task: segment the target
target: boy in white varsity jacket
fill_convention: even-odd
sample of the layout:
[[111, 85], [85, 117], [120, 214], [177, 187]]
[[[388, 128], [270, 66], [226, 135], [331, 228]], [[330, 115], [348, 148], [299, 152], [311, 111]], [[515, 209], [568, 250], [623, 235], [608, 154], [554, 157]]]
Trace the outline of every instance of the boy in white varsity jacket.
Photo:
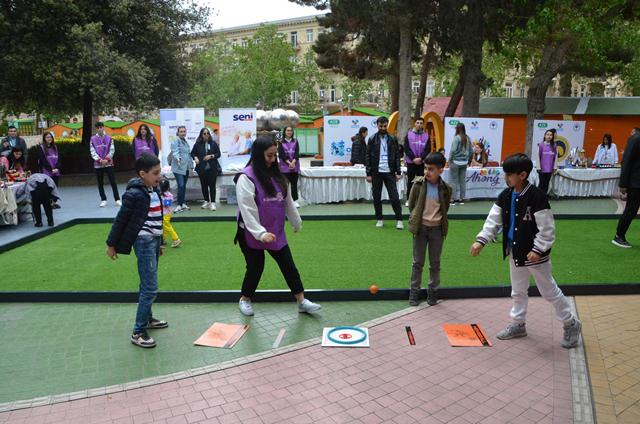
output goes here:
[[489, 213], [482, 230], [477, 236], [469, 251], [472, 256], [477, 256], [485, 245], [496, 237], [499, 228], [503, 227], [503, 258], [509, 257], [513, 305], [511, 311], [512, 324], [497, 334], [497, 339], [504, 340], [527, 336], [525, 323], [528, 299], [529, 276], [533, 275], [541, 296], [553, 305], [557, 319], [563, 321], [564, 335], [562, 346], [566, 348], [577, 347], [582, 323], [573, 315], [568, 301], [553, 278], [550, 254], [555, 238], [555, 227], [554, 220], [546, 194], [528, 182], [528, 177], [533, 167], [532, 161], [526, 155], [519, 153], [510, 156], [502, 163], [508, 188], [501, 193]]

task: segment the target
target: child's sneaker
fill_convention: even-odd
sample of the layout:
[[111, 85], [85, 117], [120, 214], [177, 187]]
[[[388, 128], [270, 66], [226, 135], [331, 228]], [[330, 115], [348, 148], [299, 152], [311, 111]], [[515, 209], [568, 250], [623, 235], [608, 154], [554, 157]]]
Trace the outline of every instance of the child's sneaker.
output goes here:
[[619, 247], [624, 248], [630, 248], [632, 247], [625, 238], [616, 235], [612, 241], [613, 244]]
[[183, 242], [179, 239], [173, 241], [171, 246], [172, 248], [176, 248], [180, 246], [182, 243]]
[[527, 337], [526, 327], [524, 323], [521, 324], [513, 323], [508, 326], [508, 327], [501, 331], [497, 333], [496, 337], [501, 340], [506, 340], [514, 338]]
[[149, 329], [163, 329], [168, 327], [169, 325], [167, 321], [159, 320], [155, 318], [152, 318], [148, 323], [146, 328]]
[[377, 220], [376, 225], [377, 228], [381, 228], [385, 225], [384, 224], [383, 220]]
[[131, 342], [136, 345], [143, 348], [152, 348], [156, 346], [156, 343], [154, 339], [149, 336], [145, 333], [133, 333], [131, 337]]
[[253, 311], [251, 300], [246, 300], [240, 299], [239, 303], [239, 307], [242, 314], [246, 316], [253, 316], [254, 314], [254, 309]]
[[317, 311], [321, 309], [321, 305], [314, 303], [307, 299], [305, 299], [299, 304], [298, 305], [298, 311], [301, 313], [312, 313]]
[[173, 212], [176, 213], [182, 212], [183, 209], [181, 205], [177, 205], [179, 206], [176, 206]]
[[574, 317], [572, 324], [567, 327], [564, 327], [564, 333], [563, 340], [561, 344], [563, 348], [572, 348], [578, 345], [579, 338], [581, 330], [581, 321]]
[[186, 204], [183, 203], [181, 206], [183, 211], [185, 210], [189, 211], [187, 210], [190, 210], [190, 207]]
[[437, 296], [437, 292], [436, 291], [432, 289], [428, 289], [427, 292], [427, 301], [428, 305], [433, 306], [438, 304]]

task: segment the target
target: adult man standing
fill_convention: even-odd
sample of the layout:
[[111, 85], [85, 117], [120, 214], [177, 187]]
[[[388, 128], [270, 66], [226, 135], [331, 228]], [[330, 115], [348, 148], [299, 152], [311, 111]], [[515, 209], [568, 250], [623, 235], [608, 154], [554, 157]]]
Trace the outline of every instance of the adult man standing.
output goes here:
[[3, 141], [0, 150], [0, 155], [7, 157], [10, 155], [13, 148], [17, 147], [21, 149], [25, 164], [27, 163], [27, 157], [28, 151], [26, 142], [23, 138], [18, 136], [17, 128], [12, 125], [8, 127], [8, 133], [7, 137]]
[[[423, 161], [430, 152], [429, 135], [423, 130], [424, 124], [424, 118], [418, 117], [414, 123], [414, 128], [409, 131], [405, 137], [404, 142], [405, 161], [407, 169], [407, 199], [411, 189], [415, 176], [424, 176], [424, 166]], [[404, 206], [408, 206], [408, 202]]]
[[96, 122], [95, 126], [98, 133], [90, 138], [90, 150], [91, 156], [94, 161], [94, 166], [96, 173], [100, 199], [101, 197], [100, 207], [105, 207], [107, 203], [107, 198], [104, 189], [104, 174], [106, 173], [112, 189], [114, 200], [117, 206], [121, 206], [120, 198], [113, 168], [113, 160], [115, 152], [115, 147], [113, 141], [109, 135], [105, 133], [104, 124], [101, 122]]
[[621, 172], [619, 185], [621, 194], [627, 193], [626, 205], [618, 223], [615, 238], [611, 241], [615, 245], [624, 248], [632, 248], [626, 239], [626, 233], [631, 223], [636, 216], [640, 207], [640, 133], [636, 131], [632, 131], [632, 135], [629, 139], [623, 155]]
[[376, 227], [383, 227], [382, 203], [381, 199], [382, 185], [385, 185], [390, 200], [395, 214], [397, 229], [403, 229], [402, 215], [402, 211], [398, 193], [396, 183], [401, 178], [400, 157], [398, 142], [396, 138], [387, 133], [388, 122], [388, 118], [384, 117], [380, 117], [376, 120], [378, 131], [369, 138], [365, 158], [365, 162], [367, 181], [372, 183], [372, 191], [375, 214], [377, 220]]

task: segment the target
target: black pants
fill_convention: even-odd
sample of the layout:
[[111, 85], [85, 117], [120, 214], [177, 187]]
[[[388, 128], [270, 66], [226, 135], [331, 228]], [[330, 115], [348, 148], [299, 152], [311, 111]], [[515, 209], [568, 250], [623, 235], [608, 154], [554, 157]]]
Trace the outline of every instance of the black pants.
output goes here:
[[47, 219], [48, 225], [53, 227], [53, 215], [51, 201], [52, 201], [51, 188], [44, 182], [37, 184], [36, 188], [32, 191], [31, 191], [32, 209], [36, 224], [41, 225], [42, 223], [41, 205], [44, 209]]
[[61, 177], [57, 176], [51, 176], [51, 177], [54, 182], [57, 188], [59, 185], [59, 178]]
[[113, 193], [114, 201], [120, 200], [118, 189], [115, 178], [115, 176], [112, 165], [107, 167], [99, 168], [95, 168], [96, 172], [98, 186], [100, 197], [102, 201], [106, 201], [107, 199], [104, 189], [104, 174], [106, 173], [112, 188]]
[[299, 175], [296, 171], [291, 173], [284, 173], [284, 174], [290, 182], [292, 197], [294, 201], [298, 201], [298, 191], [297, 184]]
[[[237, 239], [246, 261], [246, 270], [242, 286], [242, 295], [246, 297], [250, 298], [254, 295], [264, 269], [265, 259], [264, 250], [254, 249], [247, 246], [243, 229], [238, 229]], [[277, 251], [268, 250], [268, 252], [277, 263], [293, 296], [304, 291], [299, 272], [295, 265], [289, 246], [287, 245]]]
[[545, 194], [548, 193], [549, 188], [549, 184], [553, 173], [547, 173], [539, 172], [539, 181], [538, 188], [540, 188]]
[[198, 173], [199, 178], [203, 197], [206, 202], [216, 202], [216, 189], [217, 171], [213, 169], [208, 170], [203, 170]]
[[631, 223], [636, 216], [640, 207], [640, 188], [630, 188], [627, 192], [627, 196], [626, 205], [622, 215], [619, 220], [616, 232], [617, 235], [624, 239], [625, 239], [626, 233]]
[[381, 195], [383, 183], [385, 186], [394, 211], [396, 220], [402, 220], [402, 211], [396, 184], [396, 176], [392, 173], [379, 173], [372, 176], [372, 193], [375, 215], [377, 220], [383, 220]]
[[406, 196], [408, 200], [413, 183], [413, 179], [417, 176], [424, 176], [424, 165], [417, 165], [408, 163], [406, 164], [407, 170], [407, 194]]

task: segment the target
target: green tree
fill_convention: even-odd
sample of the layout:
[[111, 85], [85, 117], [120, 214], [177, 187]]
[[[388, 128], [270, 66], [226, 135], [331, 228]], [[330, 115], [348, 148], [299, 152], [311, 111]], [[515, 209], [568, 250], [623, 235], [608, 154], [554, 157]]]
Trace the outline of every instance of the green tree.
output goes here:
[[357, 106], [358, 103], [362, 102], [366, 95], [373, 90], [373, 83], [369, 80], [364, 80], [352, 78], [347, 77], [341, 82], [340, 87], [343, 94], [343, 99], [346, 103], [349, 99], [349, 95], [351, 95], [352, 106]]
[[8, 0], [0, 3], [0, 45], [2, 45], [4, 66], [0, 67], [0, 89], [3, 94], [0, 100], [0, 108], [14, 112], [35, 110], [46, 113], [74, 113], [83, 109], [84, 119], [83, 141], [87, 142], [92, 132], [91, 125], [93, 110], [108, 111], [120, 106], [139, 108], [159, 107], [178, 104], [184, 101], [188, 85], [187, 70], [182, 58], [181, 34], [204, 27], [208, 10], [190, 1], [158, 0], [117, 1], [59, 0]]
[[327, 75], [318, 66], [316, 60], [316, 54], [312, 49], [308, 49], [303, 56], [301, 61], [296, 65], [296, 71], [299, 76], [298, 93], [299, 91], [299, 111], [306, 114], [310, 114], [318, 111], [319, 96], [318, 91], [319, 87], [324, 87], [328, 85], [329, 81]]

